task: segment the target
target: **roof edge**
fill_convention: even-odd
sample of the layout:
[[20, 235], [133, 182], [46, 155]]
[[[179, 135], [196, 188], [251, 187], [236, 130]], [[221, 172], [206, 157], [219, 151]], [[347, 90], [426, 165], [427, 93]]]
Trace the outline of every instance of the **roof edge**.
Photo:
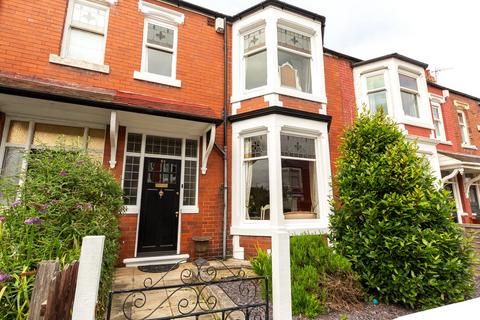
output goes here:
[[480, 97], [478, 97], [462, 92], [450, 88], [439, 84], [435, 82], [431, 81], [427, 81], [427, 84], [442, 90], [447, 90], [455, 94], [471, 99], [477, 101], [479, 104], [480, 106]]
[[70, 96], [21, 88], [12, 87], [0, 84], [0, 93], [14, 95], [23, 97], [61, 102], [87, 106], [106, 109], [139, 113], [157, 116], [160, 116], [207, 123], [212, 123], [218, 125], [224, 121], [219, 118], [208, 117], [183, 113], [167, 110], [163, 110], [145, 107], [140, 105], [134, 106], [117, 102], [97, 100]]
[[363, 60], [346, 54], [324, 47], [323, 49], [324, 53], [339, 57], [350, 61], [353, 63], [355, 63], [362, 62]]
[[383, 60], [393, 58], [406, 62], [419, 66], [425, 69], [428, 67], [428, 64], [408, 57], [400, 54], [398, 53], [392, 53], [390, 54], [389, 54], [370, 59], [361, 61], [353, 64], [354, 67], [356, 67]]

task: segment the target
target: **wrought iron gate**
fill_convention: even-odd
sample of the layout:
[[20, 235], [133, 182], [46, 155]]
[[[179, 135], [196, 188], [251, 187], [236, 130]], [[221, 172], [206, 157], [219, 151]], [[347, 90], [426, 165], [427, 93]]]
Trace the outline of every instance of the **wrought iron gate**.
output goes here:
[[191, 268], [176, 270], [183, 262], [177, 264], [155, 281], [151, 278], [146, 278], [143, 282], [143, 287], [131, 290], [110, 291], [107, 315], [108, 320], [126, 319], [131, 320], [152, 320], [181, 319], [185, 318], [194, 319], [262, 320], [270, 320], [268, 284], [268, 277], [247, 276], [244, 268], [234, 269], [228, 267], [222, 260], [210, 260], [198, 259], [193, 263]]

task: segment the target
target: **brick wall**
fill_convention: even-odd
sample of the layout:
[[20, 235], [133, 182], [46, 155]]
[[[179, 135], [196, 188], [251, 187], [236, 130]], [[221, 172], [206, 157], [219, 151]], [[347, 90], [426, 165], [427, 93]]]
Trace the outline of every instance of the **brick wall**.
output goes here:
[[140, 70], [144, 21], [144, 15], [138, 11], [138, 0], [122, 0], [110, 8], [108, 32], [105, 54], [105, 64], [110, 65], [110, 74], [105, 74], [49, 63], [49, 54], [60, 54], [65, 16], [68, 0], [42, 0], [27, 2], [19, 0], [5, 0], [0, 2], [0, 71], [13, 73], [60, 82], [111, 89], [185, 102], [193, 102], [213, 108], [216, 117], [221, 116], [223, 103], [223, 53], [223, 35], [216, 32], [213, 26], [208, 26], [206, 16], [156, 1], [151, 1], [158, 5], [183, 13], [185, 17], [185, 23], [178, 28], [177, 78], [182, 81], [182, 88], [177, 88], [133, 79], [133, 72]]
[[325, 72], [327, 98], [328, 102], [327, 107], [327, 114], [332, 116], [332, 121], [329, 133], [330, 153], [332, 176], [335, 174], [335, 167], [334, 163], [339, 155], [339, 147], [344, 130], [352, 125], [356, 111], [356, 104], [352, 69], [349, 61], [341, 58], [325, 54], [324, 56]]
[[258, 247], [264, 250], [272, 249], [271, 248], [271, 238], [269, 237], [246, 236], [245, 236], [240, 236], [240, 246], [244, 248], [244, 251], [245, 259], [248, 259], [256, 256], [257, 248]]

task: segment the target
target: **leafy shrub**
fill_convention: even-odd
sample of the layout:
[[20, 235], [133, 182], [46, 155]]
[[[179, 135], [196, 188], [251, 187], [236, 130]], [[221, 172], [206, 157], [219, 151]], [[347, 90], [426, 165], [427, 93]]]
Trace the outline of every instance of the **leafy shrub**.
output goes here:
[[472, 249], [459, 227], [451, 220], [451, 213], [455, 211], [454, 204], [447, 191], [436, 189], [427, 159], [417, 156], [417, 145], [408, 142], [394, 122], [379, 112], [373, 115], [366, 113], [359, 115], [352, 128], [344, 133], [341, 149], [341, 155], [337, 162], [336, 186], [338, 194], [331, 220], [331, 237], [338, 252], [350, 260], [364, 287], [372, 294], [387, 302], [400, 303], [413, 308], [427, 308], [463, 300], [471, 295], [473, 287], [472, 274]]
[[[312, 318], [320, 314], [326, 313], [330, 310], [339, 310], [348, 308], [349, 304], [357, 303], [361, 293], [355, 276], [351, 269], [350, 262], [345, 258], [335, 253], [327, 244], [321, 235], [301, 235], [290, 238], [290, 251], [292, 286], [292, 311], [294, 315], [303, 315]], [[272, 262], [271, 256], [257, 247], [257, 256], [251, 260], [252, 267], [258, 275], [271, 277], [272, 270], [271, 266]]]
[[121, 189], [113, 176], [98, 163], [89, 158], [85, 153], [58, 147], [52, 150], [38, 149], [26, 156], [28, 164], [28, 172], [23, 174], [25, 182], [20, 188], [19, 199], [11, 203], [1, 213], [3, 222], [0, 226], [0, 270], [6, 278], [0, 284], [0, 314], [7, 319], [24, 319], [28, 316], [29, 303], [34, 277], [19, 276], [21, 272], [34, 270], [40, 261], [58, 259], [62, 266], [79, 258], [82, 237], [89, 235], [106, 235], [101, 280], [99, 315], [103, 311], [110, 286], [114, 265], [117, 255], [117, 245], [119, 234], [117, 215], [123, 206]]

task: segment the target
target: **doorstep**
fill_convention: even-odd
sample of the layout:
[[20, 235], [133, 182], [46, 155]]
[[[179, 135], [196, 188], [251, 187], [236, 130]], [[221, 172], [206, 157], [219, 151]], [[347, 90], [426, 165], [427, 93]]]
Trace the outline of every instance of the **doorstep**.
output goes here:
[[189, 254], [176, 254], [174, 255], [168, 255], [148, 257], [143, 257], [129, 258], [122, 260], [126, 267], [136, 267], [141, 266], [158, 265], [175, 264], [182, 261], [186, 261], [190, 257]]

